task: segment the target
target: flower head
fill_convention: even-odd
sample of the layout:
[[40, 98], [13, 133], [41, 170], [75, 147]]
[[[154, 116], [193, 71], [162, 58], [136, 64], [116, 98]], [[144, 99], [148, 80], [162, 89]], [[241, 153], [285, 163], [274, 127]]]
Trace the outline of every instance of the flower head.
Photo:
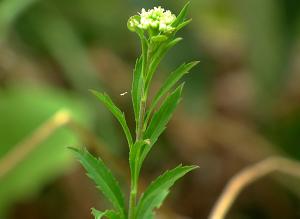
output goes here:
[[176, 18], [177, 17], [168, 10], [166, 10], [159, 6], [160, 7], [154, 7], [154, 9], [151, 9], [147, 11], [143, 8], [140, 14], [139, 12], [139, 15], [134, 16], [129, 19], [128, 24], [129, 29], [134, 30], [138, 28], [146, 31], [155, 32], [163, 34], [167, 34], [172, 33], [175, 29], [172, 25], [172, 24]]

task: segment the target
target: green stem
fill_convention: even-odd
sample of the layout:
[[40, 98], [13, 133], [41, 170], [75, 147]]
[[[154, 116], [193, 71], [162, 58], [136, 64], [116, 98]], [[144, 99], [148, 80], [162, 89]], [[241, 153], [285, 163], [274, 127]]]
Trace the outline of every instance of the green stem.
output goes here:
[[[136, 142], [143, 140], [144, 128], [144, 123], [146, 111], [147, 93], [147, 91], [145, 94], [145, 85], [144, 83], [143, 88], [142, 96], [141, 100], [139, 112], [139, 116], [137, 124], [136, 133]], [[128, 218], [131, 219], [135, 219], [135, 211], [137, 198], [138, 186], [138, 173], [130, 173], [137, 175], [131, 181], [131, 188], [129, 204], [129, 214]], [[143, 55], [144, 59], [143, 64], [143, 70], [142, 68], [143, 73], [143, 77], [147, 78], [146, 77], [148, 72], [148, 68], [149, 54], [150, 49], [144, 45], [143, 46]]]
[[134, 219], [135, 217], [135, 208], [136, 202], [137, 190], [137, 186], [132, 185], [131, 191], [130, 193], [130, 197], [129, 212], [129, 216], [128, 218], [130, 219]]

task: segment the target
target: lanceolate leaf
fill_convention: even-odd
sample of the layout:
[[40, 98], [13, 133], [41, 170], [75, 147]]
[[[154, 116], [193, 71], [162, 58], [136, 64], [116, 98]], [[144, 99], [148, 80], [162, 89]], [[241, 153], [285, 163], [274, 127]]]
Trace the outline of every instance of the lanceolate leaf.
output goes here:
[[145, 139], [149, 139], [150, 143], [147, 145], [145, 145], [141, 153], [141, 158], [142, 162], [144, 160], [154, 144], [157, 140], [158, 138], [165, 129], [167, 124], [169, 121], [176, 107], [180, 101], [183, 87], [182, 83], [173, 93], [168, 96], [162, 104], [158, 111], [154, 113], [153, 118], [152, 118], [148, 127], [145, 132], [144, 137]]
[[92, 155], [85, 149], [81, 149], [71, 148], [75, 153], [78, 159], [81, 163], [87, 172], [87, 174], [95, 183], [97, 187], [106, 197], [120, 213], [123, 217], [125, 214], [125, 205], [124, 198], [118, 183], [110, 171], [105, 165], [101, 159], [97, 159]]
[[138, 59], [137, 59], [135, 67], [133, 74], [132, 91], [131, 89], [132, 101], [134, 110], [135, 120], [138, 121], [139, 115], [139, 110], [142, 96], [143, 90], [143, 76], [142, 72], [143, 58], [141, 57]]
[[109, 219], [121, 219], [121, 218], [115, 211], [111, 210], [107, 210], [103, 212], [101, 211], [95, 210], [97, 209], [92, 208], [92, 215], [93, 215], [95, 219], [103, 219], [101, 218], [105, 217]]
[[107, 107], [116, 118], [118, 120], [122, 127], [127, 139], [129, 147], [131, 147], [133, 143], [132, 137], [126, 121], [124, 113], [115, 105], [111, 99], [107, 94], [98, 92], [93, 90], [90, 91]]
[[192, 20], [193, 19], [189, 19], [185, 21], [184, 21], [177, 26], [176, 31], [179, 31], [180, 30], [189, 24]]
[[175, 91], [168, 96], [162, 104], [158, 111], [154, 113], [153, 118], [152, 118], [148, 127], [145, 132], [145, 139], [150, 139], [151, 145], [153, 145], [156, 141], [165, 128], [178, 104], [181, 98], [182, 88], [183, 90], [183, 84], [182, 84], [178, 87], [177, 87]]
[[177, 27], [179, 25], [183, 22], [185, 21], [187, 13], [187, 11], [189, 7], [190, 2], [187, 2], [179, 14], [176, 18], [176, 19], [172, 24], [173, 27]]
[[149, 88], [150, 83], [154, 73], [156, 70], [159, 64], [169, 50], [182, 40], [182, 38], [178, 37], [179, 38], [172, 39], [172, 38], [161, 45], [154, 53], [150, 63], [149, 64], [149, 70], [148, 74], [146, 78], [145, 85], [145, 90], [147, 91]]
[[170, 189], [176, 181], [192, 170], [196, 169], [198, 167], [196, 166], [183, 166], [179, 165], [179, 166], [171, 170], [166, 172], [155, 180], [147, 189], [142, 196], [138, 204], [137, 209], [136, 218], [141, 219], [147, 219], [152, 216], [153, 212], [156, 208], [159, 208], [164, 200], [168, 194]]
[[145, 146], [146, 145], [148, 144], [147, 141], [143, 140], [145, 141], [139, 141], [134, 144], [130, 151], [129, 157], [129, 161], [130, 167], [131, 177], [132, 181], [137, 183], [141, 167], [143, 160], [141, 160], [141, 153]]
[[147, 114], [147, 117], [149, 117], [163, 96], [167, 94], [170, 90], [183, 76], [189, 72], [189, 70], [199, 63], [198, 61], [194, 61], [180, 66], [173, 72], [170, 75], [159, 90], [154, 98], [150, 107]]

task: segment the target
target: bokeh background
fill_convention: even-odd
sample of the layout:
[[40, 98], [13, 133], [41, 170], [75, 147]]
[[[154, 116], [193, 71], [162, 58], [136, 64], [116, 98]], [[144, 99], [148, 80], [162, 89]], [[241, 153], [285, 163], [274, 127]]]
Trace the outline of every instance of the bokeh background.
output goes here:
[[[119, 96], [129, 90], [134, 62], [140, 51], [138, 38], [126, 28], [127, 19], [141, 9], [161, 5], [177, 13], [186, 1], [125, 0], [0, 0], [0, 219], [7, 219], [72, 219], [90, 218], [90, 207], [105, 208], [107, 204], [98, 193], [66, 146], [85, 146], [103, 158], [116, 173], [126, 192], [128, 188], [127, 147], [119, 125], [103, 106], [88, 92], [90, 88], [108, 92], [125, 112], [131, 128], [134, 126], [130, 95]], [[171, 51], [161, 65], [154, 80], [153, 93], [169, 72], [185, 61], [200, 60], [201, 62], [185, 79], [184, 99], [167, 129], [145, 163], [142, 174], [142, 187], [168, 168], [174, 167], [179, 163], [200, 165], [200, 169], [190, 174], [178, 183], [159, 213], [159, 218], [188, 218], [199, 219], [206, 218], [228, 180], [244, 167], [270, 156], [277, 155], [300, 161], [300, 0], [192, 0], [189, 15], [194, 21], [180, 33], [184, 41]], [[289, 219], [300, 218], [300, 179], [276, 174], [259, 180], [245, 189], [238, 198], [229, 213], [228, 218], [237, 219]]]

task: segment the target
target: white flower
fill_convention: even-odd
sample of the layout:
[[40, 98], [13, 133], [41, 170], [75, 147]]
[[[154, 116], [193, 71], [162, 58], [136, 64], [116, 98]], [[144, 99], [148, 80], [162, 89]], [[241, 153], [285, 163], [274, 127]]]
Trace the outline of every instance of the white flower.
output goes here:
[[129, 27], [132, 29], [139, 28], [145, 30], [156, 30], [162, 34], [169, 33], [173, 32], [176, 29], [171, 25], [176, 18], [177, 17], [168, 10], [166, 10], [159, 6], [160, 7], [154, 7], [154, 9], [151, 9], [147, 11], [143, 8], [139, 14], [139, 19], [137, 19], [137, 16], [133, 16], [129, 21]]

